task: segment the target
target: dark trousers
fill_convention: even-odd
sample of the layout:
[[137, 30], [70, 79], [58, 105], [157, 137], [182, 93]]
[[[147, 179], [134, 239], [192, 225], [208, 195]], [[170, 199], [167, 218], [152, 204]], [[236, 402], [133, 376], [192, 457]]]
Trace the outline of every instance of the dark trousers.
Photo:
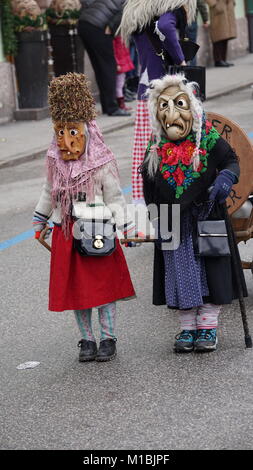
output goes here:
[[110, 114], [119, 108], [116, 99], [116, 78], [117, 70], [113, 47], [113, 37], [110, 35], [106, 35], [103, 30], [84, 21], [79, 21], [78, 32], [82, 40], [92, 65], [95, 75], [100, 95], [100, 100], [103, 113]]
[[220, 41], [213, 43], [213, 54], [214, 60], [215, 62], [222, 61], [226, 61], [227, 53], [228, 40], [224, 40]]
[[[187, 26], [185, 31], [186, 33], [186, 37], [187, 37], [192, 41], [196, 43], [197, 39], [197, 35], [198, 29], [197, 21], [195, 21], [191, 23], [193, 24]], [[197, 65], [197, 61], [196, 56], [189, 62], [189, 65], [195, 66]]]

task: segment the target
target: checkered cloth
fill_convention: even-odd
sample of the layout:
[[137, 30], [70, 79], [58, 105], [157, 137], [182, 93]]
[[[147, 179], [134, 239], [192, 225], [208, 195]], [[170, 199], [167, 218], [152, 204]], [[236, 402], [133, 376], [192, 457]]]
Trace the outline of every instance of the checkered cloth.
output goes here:
[[141, 174], [138, 173], [138, 168], [142, 163], [144, 159], [145, 153], [151, 134], [151, 127], [147, 103], [147, 101], [142, 100], [138, 100], [137, 104], [135, 122], [134, 143], [133, 150], [132, 173], [132, 194], [133, 202], [140, 202], [144, 200], [143, 189], [143, 184]]

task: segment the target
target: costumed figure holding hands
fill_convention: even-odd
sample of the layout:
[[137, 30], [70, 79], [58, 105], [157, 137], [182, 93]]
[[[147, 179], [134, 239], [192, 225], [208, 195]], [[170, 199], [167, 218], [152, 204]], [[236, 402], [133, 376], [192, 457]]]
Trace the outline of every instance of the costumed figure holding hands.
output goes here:
[[[235, 253], [238, 261], [240, 284], [244, 296], [248, 296], [237, 247], [231, 244], [231, 237], [225, 238], [232, 230], [225, 203], [233, 185], [238, 182], [240, 172], [237, 156], [231, 147], [206, 119], [201, 102], [196, 98], [195, 84], [186, 80], [183, 74], [176, 74], [152, 81], [149, 93], [149, 109], [152, 120], [153, 133], [147, 149], [142, 169], [144, 195], [147, 206], [152, 203], [159, 209], [165, 204], [168, 212], [167, 229], [173, 233], [172, 205], [179, 204], [180, 211], [180, 242], [176, 249], [169, 249], [161, 234], [162, 219], [160, 214], [160, 226], [158, 239], [155, 245], [154, 264], [153, 301], [154, 305], [167, 305], [170, 309], [178, 309], [181, 326], [181, 332], [177, 335], [174, 347], [176, 352], [211, 351], [216, 350], [218, 318], [223, 304], [229, 304], [238, 297], [238, 273], [235, 269], [231, 253]], [[199, 234], [200, 226], [210, 221], [214, 237], [207, 232]], [[207, 246], [211, 239], [216, 242], [216, 247]], [[226, 238], [227, 246], [222, 245]]]
[[[33, 221], [37, 239], [41, 240], [41, 232], [47, 227], [49, 217], [54, 224], [51, 249], [51, 259], [49, 297], [49, 310], [57, 312], [68, 310], [74, 310], [76, 320], [82, 336], [79, 345], [80, 349], [79, 360], [84, 361], [96, 360], [105, 361], [113, 359], [116, 354], [115, 322], [116, 318], [116, 301], [136, 297], [122, 249], [116, 236], [115, 225], [124, 233], [131, 234], [135, 229], [134, 224], [126, 213], [126, 204], [120, 187], [118, 170], [114, 155], [105, 144], [95, 120], [95, 109], [94, 102], [84, 74], [70, 73], [51, 80], [49, 91], [49, 102], [55, 133], [54, 139], [47, 152], [47, 177], [38, 203], [35, 209]], [[97, 307], [100, 327], [100, 344], [98, 349], [92, 327], [92, 307]]]

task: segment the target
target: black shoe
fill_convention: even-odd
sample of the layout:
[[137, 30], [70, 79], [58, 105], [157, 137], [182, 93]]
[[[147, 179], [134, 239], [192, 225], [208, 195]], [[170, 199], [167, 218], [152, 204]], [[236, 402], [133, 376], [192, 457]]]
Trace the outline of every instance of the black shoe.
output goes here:
[[127, 111], [124, 109], [119, 108], [113, 112], [107, 115], [112, 116], [131, 116], [131, 113]]
[[78, 347], [80, 347], [79, 360], [81, 362], [83, 362], [95, 360], [95, 359], [97, 355], [97, 347], [96, 342], [83, 339], [81, 339], [78, 344]]
[[234, 63], [226, 62], [224, 62], [228, 65], [227, 66], [231, 67], [229, 66], [234, 66]]
[[215, 67], [229, 67], [229, 64], [227, 62], [223, 61], [216, 61], [215, 63]]
[[115, 358], [117, 353], [116, 348], [116, 339], [105, 339], [107, 340], [102, 340], [100, 343], [99, 349], [96, 357], [96, 361], [100, 361], [101, 362], [105, 361], [109, 361]]

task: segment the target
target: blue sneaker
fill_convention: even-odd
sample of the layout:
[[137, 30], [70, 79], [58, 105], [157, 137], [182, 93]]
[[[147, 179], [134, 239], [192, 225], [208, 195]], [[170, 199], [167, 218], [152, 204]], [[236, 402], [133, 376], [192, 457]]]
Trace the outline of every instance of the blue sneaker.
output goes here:
[[192, 352], [194, 348], [194, 342], [196, 338], [196, 335], [197, 331], [195, 330], [183, 330], [182, 332], [175, 336], [176, 340], [174, 344], [174, 351], [177, 352], [184, 352], [182, 353]]
[[201, 329], [197, 330], [197, 337], [194, 344], [194, 350], [197, 352], [208, 352], [216, 350], [218, 340], [217, 339], [217, 332], [216, 328], [212, 328], [214, 329]]

